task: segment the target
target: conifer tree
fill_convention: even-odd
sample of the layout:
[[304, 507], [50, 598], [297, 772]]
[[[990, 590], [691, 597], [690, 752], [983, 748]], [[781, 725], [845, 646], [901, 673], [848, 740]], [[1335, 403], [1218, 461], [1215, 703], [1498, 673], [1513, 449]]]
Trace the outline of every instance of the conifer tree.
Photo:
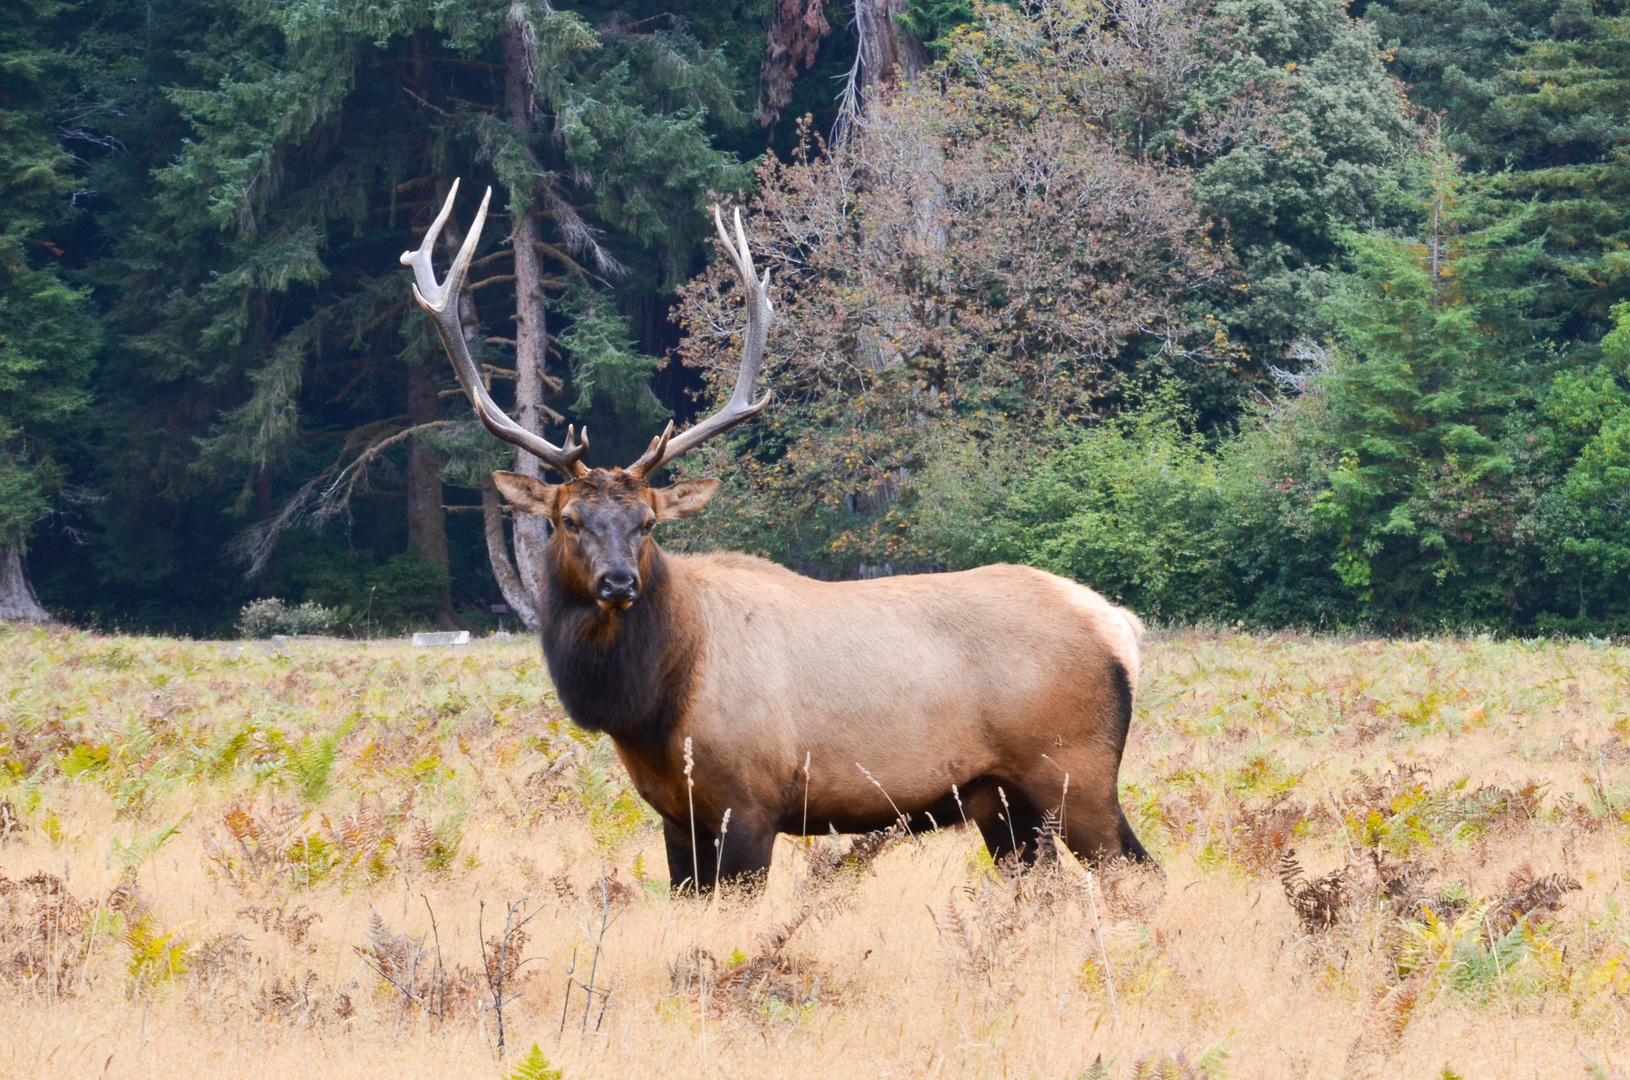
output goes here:
[[1594, 365], [1567, 368], [1558, 374], [1539, 408], [1549, 455], [1544, 464], [1558, 481], [1543, 497], [1537, 534], [1548, 570], [1556, 576], [1556, 599], [1540, 626], [1582, 632], [1605, 629], [1621, 635], [1630, 629], [1630, 468], [1630, 303], [1615, 308], [1616, 327], [1601, 341], [1601, 359]]
[[63, 31], [74, 15], [74, 5], [47, 1], [9, 6], [0, 15], [0, 66], [4, 107], [0, 111], [0, 619], [48, 619], [34, 594], [24, 559], [28, 542], [65, 479], [55, 448], [83, 419], [88, 399], [86, 384], [99, 341], [99, 329], [85, 295], [65, 282], [55, 260], [63, 253], [49, 237], [68, 215], [74, 184], [69, 156], [57, 141], [54, 120], [68, 93], [70, 58], [62, 43]]
[[1562, 5], [1550, 21], [1550, 38], [1527, 45], [1496, 78], [1497, 94], [1483, 116], [1484, 160], [1511, 170], [1504, 183], [1508, 199], [1533, 206], [1530, 235], [1545, 236], [1546, 310], [1561, 318], [1560, 331], [1571, 340], [1594, 344], [1612, 325], [1611, 306], [1630, 297], [1630, 261], [1623, 256], [1630, 239], [1630, 18], [1611, 4], [1590, 4], [1576, 0]]
[[[184, 83], [165, 92], [190, 129], [174, 156], [154, 173], [151, 201], [101, 271], [118, 295], [122, 367], [132, 377], [181, 382], [228, 406], [202, 409], [208, 429], [172, 432], [169, 455], [198, 438], [196, 458], [186, 462], [184, 500], [235, 483], [234, 515], [255, 521], [238, 546], [256, 573], [298, 592], [321, 570], [328, 603], [360, 602], [361, 594], [321, 567], [342, 560], [356, 581], [370, 573], [333, 548], [278, 565], [271, 556], [291, 524], [346, 514], [376, 548], [404, 517], [414, 562], [401, 564], [441, 622], [452, 622], [442, 485], [469, 483], [498, 463], [449, 387], [434, 339], [412, 306], [395, 257], [433, 214], [453, 177], [466, 177], [465, 191], [496, 181], [507, 228], [489, 229], [469, 320], [492, 378], [519, 389], [529, 423], [561, 422], [567, 412], [604, 421], [597, 446], [616, 453], [643, 436], [617, 437], [617, 420], [642, 430], [662, 411], [648, 387], [657, 358], [637, 352], [626, 315], [593, 297], [614, 288], [659, 292], [684, 279], [699, 242], [707, 190], [740, 183], [733, 156], [712, 148], [710, 126], [745, 121], [717, 54], [699, 48], [672, 19], [637, 28], [614, 23], [602, 33], [579, 16], [538, 4], [470, 2], [427, 9], [241, 4], [216, 10]], [[488, 545], [503, 581], [502, 550], [488, 521]], [[596, 331], [571, 333], [578, 317]]]
[[1530, 280], [1539, 245], [1521, 240], [1522, 218], [1505, 215], [1483, 180], [1465, 176], [1435, 131], [1395, 194], [1417, 222], [1413, 231], [1350, 233], [1346, 242], [1354, 268], [1342, 277], [1334, 311], [1339, 333], [1335, 364], [1315, 380], [1319, 406], [1326, 415], [1323, 476], [1308, 513], [1333, 546], [1333, 570], [1371, 620], [1399, 626], [1437, 614], [1459, 620], [1503, 621], [1512, 617], [1512, 579], [1522, 574], [1518, 553], [1536, 497], [1522, 419], [1544, 388], [1550, 370], [1544, 323], [1532, 317], [1538, 289]]

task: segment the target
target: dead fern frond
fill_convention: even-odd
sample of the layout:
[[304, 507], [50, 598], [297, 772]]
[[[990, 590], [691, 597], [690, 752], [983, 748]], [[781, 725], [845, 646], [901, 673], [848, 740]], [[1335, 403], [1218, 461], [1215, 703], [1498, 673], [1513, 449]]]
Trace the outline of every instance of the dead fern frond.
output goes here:
[[78, 970], [92, 946], [84, 932], [94, 904], [75, 898], [60, 878], [41, 872], [15, 882], [0, 874], [0, 983], [57, 996], [65, 995], [72, 989], [74, 972]]
[[405, 993], [413, 993], [421, 952], [420, 941], [404, 933], [394, 932], [378, 910], [373, 908], [365, 933], [366, 947], [354, 947], [355, 951], [373, 966], [382, 977], [393, 983]]
[[831, 883], [844, 864], [844, 848], [839, 835], [833, 827], [829, 836], [812, 842], [807, 853], [804, 878], [799, 882], [800, 886], [810, 885], [821, 886]]
[[261, 1021], [275, 1021], [312, 1027], [346, 1021], [357, 1013], [350, 997], [356, 986], [320, 993], [320, 979], [317, 973], [308, 969], [301, 977], [276, 975], [268, 985], [263, 983], [249, 1003]]
[[206, 841], [206, 854], [211, 871], [242, 892], [270, 893], [296, 868], [288, 853], [293, 849], [290, 841], [308, 815], [302, 808], [290, 801], [274, 801], [263, 807], [249, 797], [239, 796], [229, 803], [220, 820], [224, 837], [212, 834]]
[[804, 905], [793, 917], [771, 926], [760, 932], [756, 942], [761, 955], [770, 956], [778, 954], [785, 946], [792, 936], [814, 913], [814, 905]]
[[1334, 871], [1315, 879], [1308, 879], [1292, 848], [1286, 848], [1279, 858], [1278, 872], [1285, 895], [1305, 931], [1311, 934], [1323, 932], [1336, 925], [1345, 910], [1355, 897], [1351, 884], [1350, 866]]
[[281, 975], [275, 976], [271, 984], [262, 986], [251, 1004], [260, 1019], [288, 1021], [310, 1011], [309, 989], [315, 986], [317, 979], [316, 973], [308, 971], [306, 979], [298, 981], [291, 979], [286, 987]]
[[878, 857], [901, 841], [907, 834], [900, 825], [892, 825], [887, 828], [870, 832], [852, 842], [848, 852], [844, 858], [844, 867], [856, 873], [863, 872], [873, 872], [872, 865]]
[[799, 881], [797, 891], [806, 894], [817, 892], [835, 884], [842, 878], [854, 881], [863, 873], [874, 873], [873, 863], [883, 854], [907, 836], [906, 831], [898, 823], [886, 829], [876, 830], [856, 838], [844, 849], [835, 828], [829, 836], [813, 843], [806, 861], [804, 877]]
[[489, 937], [485, 943], [486, 968], [492, 978], [505, 983], [515, 983], [526, 960], [523, 949], [530, 939], [523, 926], [515, 925], [506, 934], [495, 934]]
[[1191, 1064], [1181, 1049], [1170, 1055], [1163, 1051], [1157, 1051], [1141, 1056], [1135, 1061], [1130, 1080], [1204, 1080], [1204, 1074]]
[[1560, 910], [1565, 901], [1567, 893], [1582, 888], [1578, 882], [1562, 874], [1551, 874], [1534, 878], [1531, 869], [1524, 867], [1511, 875], [1507, 883], [1507, 892], [1491, 904], [1485, 917], [1485, 924], [1489, 933], [1496, 938], [1502, 936], [1520, 922], [1535, 916]]
[[847, 908], [846, 898], [830, 898], [819, 903], [803, 905], [792, 917], [767, 927], [756, 936], [757, 953], [749, 958], [736, 953], [722, 970], [717, 960], [705, 950], [693, 945], [670, 966], [670, 979], [676, 993], [695, 993], [712, 1014], [721, 1016], [730, 1011], [742, 1018], [759, 1022], [822, 1002], [833, 1003], [840, 999], [837, 981], [818, 964], [809, 959], [787, 955], [785, 949], [792, 936], [810, 920], [823, 921]]
[[[246, 918], [266, 932], [280, 934], [290, 945], [300, 946], [306, 943], [313, 923], [321, 921], [321, 915], [311, 911], [303, 904], [299, 905], [291, 912], [285, 912], [286, 904], [277, 908], [249, 906], [238, 910], [237, 915], [242, 918]], [[315, 951], [315, 945], [309, 945], [306, 951]]]
[[195, 985], [214, 986], [245, 973], [253, 966], [253, 956], [241, 931], [216, 935], [201, 944], [192, 957], [192, 974]]
[[574, 885], [566, 874], [563, 872], [552, 875], [547, 881], [553, 889], [558, 899], [568, 903], [575, 903], [578, 898], [578, 894]]
[[948, 894], [943, 916], [930, 907], [930, 914], [942, 946], [945, 950], [954, 970], [963, 978], [986, 976], [988, 968], [987, 958], [981, 944], [975, 937], [969, 924], [956, 903], [955, 889]]
[[1056, 866], [1059, 858], [1058, 852], [1061, 839], [1063, 823], [1061, 814], [1055, 809], [1042, 810], [1042, 824], [1036, 828], [1036, 866], [1045, 870]]
[[[1290, 792], [1282, 792], [1273, 796], [1265, 805], [1249, 806], [1240, 803], [1224, 812], [1228, 823], [1224, 844], [1232, 858], [1253, 873], [1267, 872], [1274, 865], [1276, 858], [1287, 846], [1295, 834], [1296, 827], [1309, 817], [1309, 811], [1301, 804], [1290, 800]], [[1239, 798], [1230, 791], [1229, 802]]]
[[1349, 1077], [1380, 1076], [1382, 1062], [1399, 1048], [1404, 1032], [1422, 995], [1429, 985], [1438, 965], [1434, 962], [1423, 965], [1402, 982], [1373, 995], [1366, 1009], [1361, 1030], [1349, 1051], [1345, 1075]]
[[1382, 858], [1379, 852], [1371, 851], [1371, 857], [1374, 874], [1374, 888], [1387, 901], [1392, 913], [1399, 917], [1416, 917], [1424, 898], [1425, 885], [1436, 874], [1435, 870], [1412, 861], [1389, 863]]
[[705, 988], [711, 988], [717, 983], [720, 965], [711, 952], [697, 945], [691, 945], [669, 965], [670, 984], [674, 993], [700, 992]]
[[1123, 857], [1102, 863], [1096, 873], [1098, 890], [1111, 920], [1143, 920], [1155, 912], [1164, 900], [1166, 891], [1166, 879], [1163, 871], [1147, 864], [1135, 863]]

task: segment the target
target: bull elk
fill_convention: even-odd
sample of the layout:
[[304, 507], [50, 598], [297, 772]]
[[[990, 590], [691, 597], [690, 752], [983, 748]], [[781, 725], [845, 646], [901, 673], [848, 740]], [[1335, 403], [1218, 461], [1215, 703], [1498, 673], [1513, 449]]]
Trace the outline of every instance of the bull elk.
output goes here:
[[677, 435], [671, 422], [627, 468], [586, 468], [588, 437], [569, 428], [561, 447], [518, 425], [495, 405], [469, 352], [460, 322], [459, 295], [485, 221], [490, 189], [443, 283], [436, 282], [431, 253], [458, 193], [456, 183], [420, 248], [401, 257], [414, 270], [416, 302], [434, 319], [461, 385], [488, 431], [536, 456], [564, 480], [557, 485], [505, 471], [493, 474], [497, 486], [519, 512], [544, 516], [554, 525], [543, 556], [542, 649], [562, 705], [576, 725], [610, 735], [635, 787], [663, 819], [671, 882], [702, 888], [767, 872], [776, 836], [973, 822], [994, 857], [1034, 851], [1046, 826], [1079, 857], [1148, 859], [1117, 801], [1117, 778], [1138, 684], [1140, 621], [1088, 588], [1032, 568], [1002, 564], [955, 573], [841, 582], [814, 581], [759, 558], [741, 554], [669, 555], [652, 536], [656, 524], [699, 513], [721, 486], [717, 478], [653, 487], [648, 480], [669, 462], [765, 410], [771, 394], [751, 399], [772, 317], [768, 273], [757, 274], [737, 211], [733, 239], [714, 207], [719, 240], [739, 276], [748, 317], [740, 368], [730, 400], [718, 412]]

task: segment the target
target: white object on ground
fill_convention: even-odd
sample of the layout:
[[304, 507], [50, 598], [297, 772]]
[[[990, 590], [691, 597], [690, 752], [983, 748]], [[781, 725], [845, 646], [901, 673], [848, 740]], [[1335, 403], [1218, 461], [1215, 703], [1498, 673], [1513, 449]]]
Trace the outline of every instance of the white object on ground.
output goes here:
[[468, 630], [452, 632], [422, 632], [413, 634], [412, 643], [414, 647], [447, 646], [467, 645], [470, 641], [470, 634]]

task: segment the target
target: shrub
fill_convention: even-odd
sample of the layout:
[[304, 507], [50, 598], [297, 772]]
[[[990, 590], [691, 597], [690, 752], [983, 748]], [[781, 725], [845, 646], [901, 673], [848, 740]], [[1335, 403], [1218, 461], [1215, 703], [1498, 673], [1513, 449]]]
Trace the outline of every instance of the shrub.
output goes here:
[[269, 598], [250, 602], [241, 609], [237, 625], [244, 638], [265, 638], [277, 634], [299, 635], [323, 633], [332, 628], [336, 620], [335, 612], [313, 602], [306, 602], [290, 607], [280, 598]]
[[1216, 456], [1207, 453], [1202, 440], [1158, 412], [1145, 412], [1089, 429], [1055, 432], [1050, 445], [1030, 446], [1021, 453], [1000, 439], [988, 447], [945, 442], [933, 456], [915, 492], [920, 537], [949, 567], [960, 568], [995, 561], [1020, 561], [1087, 584], [1146, 615], [1166, 621], [1233, 617], [1235, 604], [1226, 510]]

